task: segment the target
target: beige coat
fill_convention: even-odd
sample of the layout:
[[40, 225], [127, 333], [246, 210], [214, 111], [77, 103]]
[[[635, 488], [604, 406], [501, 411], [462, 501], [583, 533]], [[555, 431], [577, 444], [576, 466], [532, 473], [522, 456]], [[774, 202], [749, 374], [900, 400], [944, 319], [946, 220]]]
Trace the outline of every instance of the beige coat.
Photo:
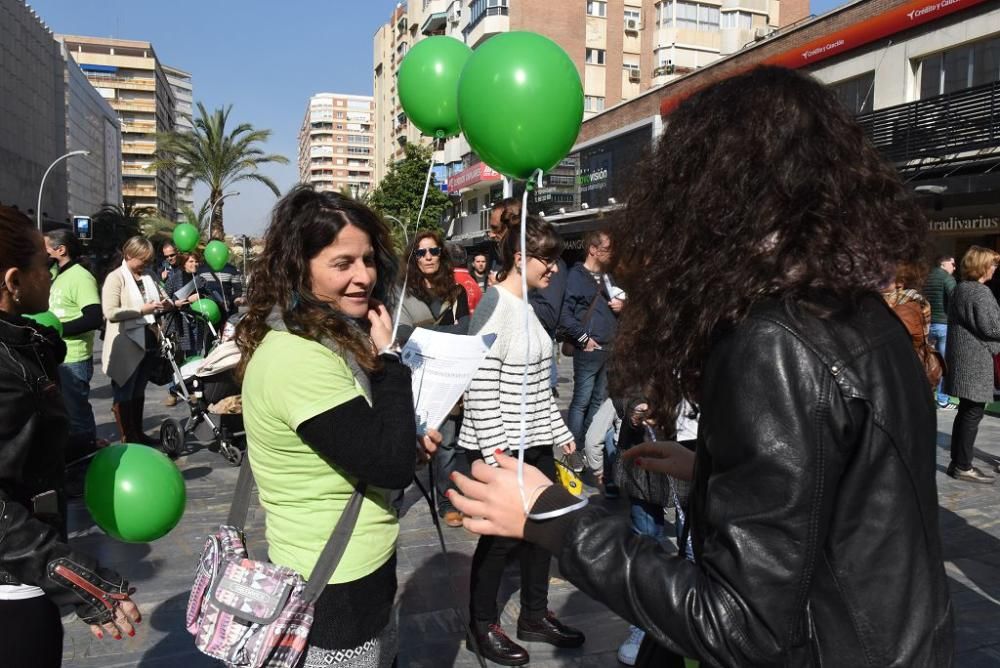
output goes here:
[[108, 274], [102, 288], [102, 310], [107, 323], [102, 352], [102, 370], [119, 385], [124, 385], [142, 362], [145, 356], [144, 329], [148, 320], [141, 314], [142, 298], [136, 299], [134, 291], [130, 291], [127, 281], [134, 280], [124, 267], [120, 267]]

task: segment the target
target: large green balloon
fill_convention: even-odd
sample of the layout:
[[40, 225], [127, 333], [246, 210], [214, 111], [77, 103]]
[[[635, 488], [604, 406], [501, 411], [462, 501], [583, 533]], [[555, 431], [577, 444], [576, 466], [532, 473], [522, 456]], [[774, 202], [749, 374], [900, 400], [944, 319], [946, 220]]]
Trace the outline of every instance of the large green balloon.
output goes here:
[[584, 106], [583, 89], [576, 66], [559, 45], [539, 34], [527, 32], [508, 32], [491, 38], [476, 49], [462, 73], [459, 84], [459, 114], [462, 130], [469, 144], [485, 163], [503, 174], [520, 179], [529, 179], [537, 168], [547, 172], [564, 158], [575, 143], [582, 122]]
[[182, 223], [175, 226], [173, 233], [173, 240], [177, 250], [183, 253], [189, 252], [197, 246], [199, 239], [199, 234], [198, 230], [195, 226], [188, 223]]
[[61, 338], [63, 334], [63, 323], [50, 311], [41, 312], [41, 313], [26, 315], [23, 317], [32, 320], [40, 325], [50, 327], [56, 330]]
[[112, 537], [125, 542], [142, 543], [158, 539], [175, 527], [183, 515], [186, 498], [185, 484], [182, 475], [173, 462], [158, 450], [138, 444], [126, 444], [107, 447], [98, 452], [90, 464], [85, 479], [84, 495], [86, 505], [97, 525]]
[[458, 83], [463, 69], [472, 54], [471, 49], [461, 41], [447, 36], [433, 36], [419, 41], [408, 52], [400, 64], [397, 82], [400, 103], [410, 121], [425, 135], [441, 138], [457, 135], [460, 131], [458, 113]]
[[202, 316], [213, 324], [218, 324], [221, 318], [221, 313], [219, 308], [214, 300], [207, 298], [202, 298], [192, 303], [190, 307], [192, 311]]
[[204, 250], [204, 255], [205, 261], [214, 271], [219, 271], [224, 267], [228, 260], [229, 256], [229, 249], [224, 242], [217, 240], [213, 240], [208, 243]]

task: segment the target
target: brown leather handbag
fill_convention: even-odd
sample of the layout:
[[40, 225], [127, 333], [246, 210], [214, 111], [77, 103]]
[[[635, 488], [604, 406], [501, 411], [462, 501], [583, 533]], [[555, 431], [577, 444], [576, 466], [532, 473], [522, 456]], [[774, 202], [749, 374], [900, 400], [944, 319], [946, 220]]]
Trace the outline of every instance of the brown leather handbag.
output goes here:
[[912, 344], [917, 356], [923, 367], [928, 381], [932, 388], [936, 388], [941, 379], [946, 374], [946, 365], [944, 359], [929, 342], [926, 335], [927, 329], [926, 317], [920, 302], [911, 301], [891, 307], [893, 311], [904, 325], [910, 335]]

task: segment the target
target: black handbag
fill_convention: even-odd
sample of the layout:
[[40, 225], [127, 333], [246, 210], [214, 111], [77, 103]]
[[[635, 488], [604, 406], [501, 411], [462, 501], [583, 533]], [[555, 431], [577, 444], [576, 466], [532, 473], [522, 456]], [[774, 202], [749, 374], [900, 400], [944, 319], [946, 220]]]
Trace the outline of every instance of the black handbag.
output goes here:
[[632, 460], [626, 460], [620, 453], [614, 464], [614, 480], [619, 489], [631, 498], [647, 502], [665, 508], [673, 506], [674, 496], [669, 477], [663, 474], [652, 472], [636, 466]]
[[146, 373], [147, 380], [154, 385], [163, 386], [174, 381], [173, 368], [169, 360], [162, 355], [159, 337], [151, 327], [146, 326], [146, 351], [143, 363]]

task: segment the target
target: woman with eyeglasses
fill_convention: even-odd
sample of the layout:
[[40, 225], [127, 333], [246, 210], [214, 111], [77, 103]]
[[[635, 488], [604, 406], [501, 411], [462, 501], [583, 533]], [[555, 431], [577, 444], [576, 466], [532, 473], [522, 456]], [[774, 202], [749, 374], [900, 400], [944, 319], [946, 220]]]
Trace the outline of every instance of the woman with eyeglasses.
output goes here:
[[[407, 252], [406, 293], [402, 299], [397, 336], [400, 343], [405, 343], [416, 327], [454, 334], [466, 334], [469, 326], [469, 310], [466, 289], [455, 280], [451, 258], [444, 246], [441, 233], [423, 229], [416, 234]], [[461, 407], [457, 406], [439, 430], [442, 436], [442, 444], [431, 463], [438, 500], [438, 513], [447, 526], [455, 528], [462, 525], [462, 516], [447, 499], [447, 492], [454, 487], [449, 476], [457, 468], [456, 442], [461, 423]]]
[[142, 427], [147, 375], [147, 352], [154, 352], [157, 345], [157, 338], [151, 327], [155, 322], [154, 314], [170, 309], [174, 305], [161, 290], [148, 271], [155, 257], [153, 244], [142, 236], [133, 236], [126, 241], [122, 249], [123, 259], [120, 266], [107, 276], [102, 287], [102, 311], [107, 322], [102, 352], [102, 369], [111, 379], [113, 395], [113, 411], [123, 442], [153, 445], [154, 441], [146, 436]]
[[120, 640], [124, 634], [133, 636], [141, 614], [130, 597], [134, 591], [122, 576], [101, 566], [89, 556], [78, 552], [67, 543], [64, 461], [70, 425], [59, 383], [58, 367], [66, 353], [66, 345], [54, 329], [39, 325], [23, 316], [48, 309], [50, 285], [49, 260], [42, 236], [29, 219], [13, 208], [0, 206], [0, 423], [0, 620], [0, 664], [20, 668], [58, 668], [63, 660], [63, 631], [59, 606], [74, 606], [77, 614], [99, 640], [106, 634]]
[[[465, 398], [466, 414], [458, 444], [468, 450], [470, 460], [496, 466], [496, 454], [501, 451], [515, 452], [521, 445], [521, 404], [527, 407], [524, 460], [553, 481], [557, 478], [552, 448], [560, 446], [566, 455], [575, 451], [575, 444], [551, 393], [549, 379], [552, 356], [551, 340], [522, 292], [520, 235], [518, 226], [511, 227], [500, 245], [501, 261], [497, 284], [490, 288], [477, 307], [470, 326], [470, 333], [480, 335], [493, 334], [497, 336], [483, 364], [475, 375]], [[561, 623], [548, 609], [547, 599], [550, 553], [543, 548], [519, 540], [494, 536], [482, 536], [477, 544], [471, 571], [470, 611], [472, 631], [483, 657], [506, 666], [524, 665], [530, 660], [527, 650], [510, 639], [499, 624], [498, 594], [507, 555], [517, 549], [521, 572], [521, 609], [517, 627], [518, 639], [542, 642], [565, 648], [583, 645], [584, 634]], [[557, 269], [563, 242], [550, 224], [534, 216], [528, 216], [526, 232], [527, 262], [526, 284], [529, 290], [546, 288]], [[525, 331], [525, 309], [528, 313], [528, 336]], [[526, 388], [522, 383], [525, 370], [527, 374]]]

